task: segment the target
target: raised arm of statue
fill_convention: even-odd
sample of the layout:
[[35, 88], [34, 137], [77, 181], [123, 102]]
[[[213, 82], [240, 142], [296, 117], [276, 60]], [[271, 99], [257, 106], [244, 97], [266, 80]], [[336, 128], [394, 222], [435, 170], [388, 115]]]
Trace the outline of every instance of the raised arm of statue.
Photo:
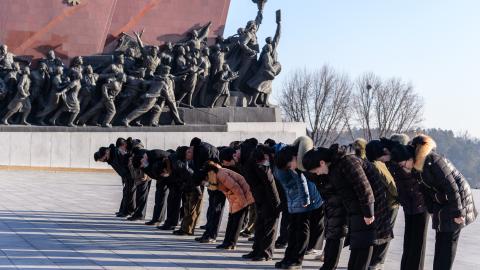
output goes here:
[[277, 15], [276, 21], [277, 23], [277, 27], [275, 35], [273, 39], [272, 44], [273, 50], [275, 50], [278, 45], [280, 39], [281, 33], [281, 15], [280, 10], [277, 10], [276, 16]]
[[143, 35], [144, 30], [143, 30], [139, 33], [134, 31], [134, 33], [136, 37], [137, 43], [141, 51], [142, 55], [146, 55], [146, 53], [144, 45], [141, 39], [142, 33]]
[[263, 12], [262, 10], [258, 10], [257, 15], [255, 21], [256, 26], [257, 24], [257, 30], [261, 24], [263, 20]]

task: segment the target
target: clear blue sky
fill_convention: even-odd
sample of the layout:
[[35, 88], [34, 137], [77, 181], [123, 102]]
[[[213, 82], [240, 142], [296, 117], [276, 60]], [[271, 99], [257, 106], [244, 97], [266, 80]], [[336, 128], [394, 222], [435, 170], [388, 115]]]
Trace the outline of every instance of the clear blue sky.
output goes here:
[[[265, 37], [275, 34], [275, 10], [282, 9], [282, 36], [279, 47], [279, 57], [283, 67], [282, 74], [276, 79], [274, 91], [278, 92], [285, 75], [297, 68], [316, 68], [326, 63], [338, 70], [349, 74], [354, 77], [365, 72], [373, 72], [383, 77], [400, 77], [412, 83], [418, 93], [424, 97], [425, 102], [424, 127], [434, 127], [468, 132], [476, 137], [480, 137], [480, 126], [478, 119], [480, 113], [480, 0], [408, 0], [396, 1], [374, 0], [345, 0], [341, 1], [313, 0], [269, 0], [266, 5], [264, 19], [259, 31], [259, 40], [263, 46]], [[256, 5], [249, 0], [231, 0], [225, 33], [225, 37], [234, 33], [238, 27], [244, 27], [245, 23], [256, 16]]]

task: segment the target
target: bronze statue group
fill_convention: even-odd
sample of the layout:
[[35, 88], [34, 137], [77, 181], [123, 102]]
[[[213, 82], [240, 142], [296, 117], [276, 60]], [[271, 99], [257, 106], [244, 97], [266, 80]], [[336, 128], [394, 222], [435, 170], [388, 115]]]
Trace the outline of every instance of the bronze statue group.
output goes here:
[[[10, 52], [6, 44], [0, 45], [0, 106], [1, 124], [7, 125], [11, 123], [26, 125], [33, 123], [39, 125], [54, 125], [81, 126], [88, 125], [110, 127], [114, 125], [157, 126], [161, 124], [160, 117], [165, 105], [169, 108], [171, 116], [164, 124], [184, 125], [178, 109], [179, 106], [190, 108], [198, 107], [235, 106], [269, 106], [268, 100], [272, 90], [272, 80], [282, 71], [276, 52], [280, 37], [280, 11], [277, 12], [277, 29], [274, 38], [267, 38], [261, 52], [255, 35], [263, 19], [262, 6], [259, 10], [256, 19], [248, 22], [245, 28], [239, 28], [237, 34], [227, 38], [217, 37], [213, 45], [207, 45], [207, 38], [211, 23], [190, 32], [189, 37], [175, 43], [167, 42], [161, 46], [147, 45], [142, 41], [142, 32], [134, 32], [135, 38], [124, 33], [119, 39], [117, 47], [112, 54], [92, 56], [78, 56], [73, 58], [67, 68], [51, 49], [43, 59], [37, 59], [33, 62], [21, 56], [16, 56]], [[235, 91], [242, 101], [229, 104], [231, 91]]]
[[[123, 182], [123, 198], [117, 216], [133, 221], [144, 220], [148, 195], [152, 181], [156, 183], [155, 204], [152, 218], [146, 225], [157, 225], [160, 230], [172, 231], [176, 235], [190, 237], [196, 235], [195, 241], [206, 245], [216, 243], [226, 201], [229, 206], [225, 236], [218, 249], [235, 250], [239, 236], [253, 242], [251, 252], [242, 256], [244, 260], [261, 261], [274, 260], [274, 249], [285, 249], [283, 258], [275, 263], [275, 267], [281, 269], [301, 269], [304, 256], [316, 254], [320, 269], [336, 269], [344, 246], [350, 249], [348, 270], [383, 269], [391, 241], [399, 207], [403, 207], [405, 226], [402, 258], [398, 268], [404, 270], [423, 269], [429, 219], [436, 234], [433, 270], [452, 269], [461, 230], [476, 220], [477, 212], [468, 182], [449, 160], [437, 152], [434, 140], [424, 134], [411, 139], [406, 135], [392, 135], [392, 137], [369, 141], [358, 139], [348, 145], [335, 144], [328, 148], [314, 147], [311, 138], [301, 137], [293, 142], [279, 143], [269, 139], [263, 143], [254, 138], [233, 142], [226, 146], [216, 147], [195, 137], [188, 146], [179, 146], [176, 150], [145, 149], [140, 140], [119, 138], [116, 143], [99, 149], [94, 155], [95, 161], [108, 163], [121, 177]], [[202, 227], [198, 224], [206, 191], [208, 195], [207, 223]]]

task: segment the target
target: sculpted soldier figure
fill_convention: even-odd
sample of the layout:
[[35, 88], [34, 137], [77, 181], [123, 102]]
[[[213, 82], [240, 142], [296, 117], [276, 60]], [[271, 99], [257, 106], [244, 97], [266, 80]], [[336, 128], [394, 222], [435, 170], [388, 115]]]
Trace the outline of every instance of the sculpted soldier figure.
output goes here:
[[[9, 101], [16, 95], [19, 78], [20, 70], [20, 66], [18, 62], [14, 62], [13, 64], [12, 62], [11, 68], [5, 76], [3, 80], [4, 80], [5, 86], [6, 88], [5, 101]], [[1, 104], [6, 106], [8, 104]]]
[[47, 65], [43, 62], [40, 62], [38, 69], [31, 71], [31, 80], [32, 82], [31, 87], [31, 91], [30, 99], [33, 109], [37, 108], [37, 109], [41, 108], [38, 106], [44, 104], [44, 96], [46, 95], [45, 91], [50, 88], [50, 76]]
[[56, 94], [62, 90], [65, 83], [63, 80], [63, 66], [57, 66], [55, 70], [54, 77], [51, 79], [50, 88], [47, 95], [46, 102], [44, 105], [44, 109], [37, 113], [36, 117], [37, 117], [40, 125], [46, 125], [44, 121], [45, 117], [54, 111], [58, 106], [59, 100], [59, 96]]
[[[178, 110], [176, 105], [174, 92], [175, 86], [175, 79], [180, 79], [170, 74], [170, 66], [161, 66], [160, 71], [160, 75], [155, 77], [155, 80], [153, 81], [151, 86], [152, 88], [157, 87], [160, 89], [161, 94], [159, 98], [159, 107], [157, 108], [160, 113], [157, 118], [159, 118], [165, 104], [169, 107], [172, 117], [176, 125], [183, 125], [185, 124], [180, 118]], [[153, 122], [154, 124], [159, 122], [159, 120]]]
[[198, 75], [198, 79], [194, 96], [195, 105], [198, 105], [203, 107], [207, 106], [206, 104], [206, 100], [208, 92], [208, 86], [210, 78], [210, 73], [211, 65], [209, 57], [210, 57], [210, 52], [208, 47], [205, 47], [202, 51], [202, 55], [200, 59], [199, 68], [200, 66], [201, 71]]
[[234, 65], [236, 70], [238, 71], [238, 78], [234, 81], [232, 86], [235, 91], [241, 91], [241, 86], [245, 81], [252, 64], [256, 61], [259, 50], [259, 46], [257, 40], [257, 32], [263, 18], [262, 10], [259, 8], [256, 19], [248, 22], [245, 28], [239, 35], [238, 45], [239, 49], [238, 53], [229, 63], [230, 66]]
[[128, 48], [125, 53], [124, 62], [123, 66], [124, 68], [125, 73], [128, 75], [132, 75], [136, 72], [137, 66], [137, 60], [135, 56], [135, 50], [132, 48]]
[[96, 104], [80, 117], [78, 121], [79, 125], [84, 125], [88, 120], [105, 110], [106, 112], [102, 126], [105, 127], [112, 127], [111, 122], [116, 113], [115, 104], [115, 99], [122, 89], [122, 85], [126, 80], [124, 73], [117, 73], [115, 77], [108, 80], [108, 82], [103, 85], [101, 91], [102, 97], [102, 101]]
[[118, 54], [120, 55], [116, 55], [115, 58], [114, 63], [113, 63], [108, 67], [104, 70], [103, 69], [102, 75], [104, 75], [104, 77], [114, 77], [116, 74], [120, 73], [124, 73], [124, 69], [125, 59], [123, 54]]
[[277, 13], [277, 29], [274, 38], [268, 37], [266, 40], [266, 44], [263, 48], [259, 61], [259, 66], [254, 76], [247, 82], [248, 86], [254, 90], [255, 92], [250, 101], [248, 106], [256, 106], [259, 104], [267, 107], [270, 106], [268, 100], [272, 90], [272, 85], [273, 79], [281, 72], [281, 64], [278, 62], [276, 49], [280, 39], [281, 24], [280, 13], [280, 9]]
[[[153, 126], [158, 126], [159, 116], [160, 118], [161, 111], [157, 103], [158, 99], [161, 95], [161, 89], [156, 81], [152, 81], [147, 91], [140, 96], [141, 104], [124, 118], [122, 121], [122, 124], [127, 127], [129, 127], [131, 121], [138, 119], [135, 125], [141, 126], [140, 117], [149, 112], [152, 111], [152, 115], [148, 125]], [[146, 83], [143, 83], [142, 87], [146, 87]], [[158, 107], [154, 110], [151, 110], [155, 107]]]
[[63, 67], [64, 65], [61, 59], [57, 58], [54, 51], [53, 50], [49, 50], [46, 56], [46, 58], [42, 59], [42, 63], [43, 61], [47, 66], [50, 74], [51, 74], [54, 76], [53, 74], [56, 72], [56, 68], [60, 66]]
[[142, 54], [143, 62], [144, 66], [146, 69], [146, 74], [147, 78], [149, 78], [153, 77], [155, 72], [156, 72], [157, 67], [161, 64], [161, 60], [158, 55], [160, 49], [156, 46], [151, 46], [150, 51], [147, 52], [146, 48], [145, 48], [141, 39], [141, 35], [144, 33], [143, 29], [140, 33], [134, 32], [135, 35], [137, 40], [138, 45]]
[[123, 89], [119, 96], [120, 100], [117, 112], [117, 116], [122, 116], [123, 113], [127, 111], [132, 104], [136, 104], [143, 93], [147, 91], [148, 85], [148, 81], [144, 79], [146, 70], [145, 68], [141, 68], [136, 72], [136, 76], [127, 76], [127, 80], [123, 87]]
[[186, 75], [184, 80], [182, 89], [181, 89], [177, 103], [178, 105], [182, 104], [183, 99], [186, 98], [186, 103], [182, 105], [191, 108], [193, 108], [192, 101], [193, 94], [196, 87], [198, 75], [199, 74], [196, 74], [201, 72], [201, 70], [198, 66], [197, 59], [193, 58], [189, 60], [189, 67], [180, 75]]
[[217, 77], [215, 82], [212, 88], [216, 91], [216, 95], [213, 100], [210, 107], [213, 108], [218, 99], [223, 96], [225, 99], [222, 105], [223, 107], [227, 107], [227, 103], [230, 96], [230, 92], [229, 87], [231, 81], [236, 79], [237, 77], [238, 79], [238, 73], [232, 72], [229, 67], [229, 65], [225, 63], [222, 68], [222, 72], [221, 70], [218, 74], [217, 72]]
[[91, 65], [87, 65], [85, 69], [85, 74], [82, 78], [82, 79], [81, 83], [82, 87], [79, 94], [80, 109], [80, 113], [84, 113], [89, 106], [92, 100], [96, 93], [97, 82], [99, 78], [98, 74], [94, 73], [93, 68]]
[[173, 50], [174, 48], [172, 43], [171, 42], [167, 42], [165, 45], [165, 49], [161, 52], [161, 57], [160, 55], [162, 65], [169, 65], [171, 68], [174, 62], [174, 57]]
[[74, 121], [78, 115], [80, 111], [80, 103], [78, 98], [79, 92], [81, 88], [81, 84], [82, 74], [75, 70], [72, 70], [70, 74], [70, 82], [68, 86], [64, 88], [61, 92], [57, 93], [61, 101], [60, 108], [58, 109], [50, 120], [50, 124], [55, 125], [57, 120], [62, 113], [66, 112], [70, 113], [70, 116], [67, 125], [71, 127], [75, 127]]
[[17, 92], [15, 96], [8, 106], [8, 111], [1, 121], [5, 125], [9, 125], [8, 120], [12, 116], [18, 112], [22, 112], [22, 117], [21, 124], [26, 125], [31, 125], [26, 121], [29, 115], [31, 110], [31, 105], [29, 97], [30, 95], [30, 88], [31, 82], [29, 77], [30, 75], [30, 67], [25, 67], [19, 80], [17, 87]]
[[83, 73], [83, 59], [81, 56], [77, 56], [73, 58], [71, 64], [69, 68], [69, 72], [68, 75], [69, 75], [73, 72], [77, 72], [81, 74]]
[[14, 62], [14, 59], [15, 55], [11, 54], [13, 53], [8, 52], [8, 47], [6, 44], [2, 44], [1, 46], [0, 44], [0, 74], [6, 72], [7, 72], [12, 69], [12, 66]]

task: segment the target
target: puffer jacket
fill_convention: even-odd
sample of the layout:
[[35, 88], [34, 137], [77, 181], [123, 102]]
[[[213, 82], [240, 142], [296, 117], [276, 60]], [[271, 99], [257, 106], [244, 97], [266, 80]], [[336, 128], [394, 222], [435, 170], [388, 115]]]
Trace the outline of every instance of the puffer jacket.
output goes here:
[[392, 175], [396, 184], [397, 189], [398, 193], [398, 199], [403, 208], [403, 211], [408, 215], [414, 215], [426, 212], [427, 210], [423, 193], [422, 194], [420, 183], [410, 174], [405, 172], [397, 163], [393, 162], [386, 163], [388, 169]]
[[[312, 181], [307, 180], [304, 174], [298, 170], [293, 171], [288, 169], [284, 170], [279, 169], [275, 167], [274, 172], [275, 178], [279, 181], [285, 193], [287, 199], [288, 211], [290, 213], [300, 213], [309, 212], [319, 208], [323, 202], [321, 197], [315, 185]], [[305, 208], [304, 205], [309, 205]]]
[[363, 163], [361, 159], [353, 155], [346, 155], [343, 150], [337, 149], [337, 152], [329, 168], [329, 177], [334, 188], [341, 198], [343, 204], [347, 212], [347, 221], [349, 229], [349, 245], [353, 248], [364, 248], [374, 245], [376, 238], [376, 232], [375, 223], [367, 226], [364, 221], [364, 216], [369, 218], [375, 215], [374, 206], [375, 202], [374, 191], [373, 191], [368, 178], [363, 168]]
[[308, 174], [307, 178], [313, 180], [323, 200], [324, 214], [325, 231], [324, 231], [326, 239], [340, 239], [346, 236], [347, 232], [347, 214], [341, 198], [333, 186], [328, 176], [326, 175], [318, 175]]
[[217, 172], [218, 190], [222, 191], [225, 195], [228, 201], [230, 206], [230, 210], [229, 212], [233, 214], [254, 203], [254, 199], [249, 187], [244, 177], [237, 173], [231, 170], [224, 168], [219, 168], [219, 171]]
[[[475, 205], [471, 189], [466, 179], [454, 166], [449, 160], [434, 151], [436, 144], [433, 139], [425, 135], [421, 135], [413, 140], [415, 151], [415, 161], [413, 174], [422, 186], [429, 212], [433, 214], [432, 221], [432, 228], [440, 232], [452, 232], [462, 228], [474, 222], [478, 214]], [[459, 217], [465, 217], [465, 224], [457, 224], [453, 219]]]

